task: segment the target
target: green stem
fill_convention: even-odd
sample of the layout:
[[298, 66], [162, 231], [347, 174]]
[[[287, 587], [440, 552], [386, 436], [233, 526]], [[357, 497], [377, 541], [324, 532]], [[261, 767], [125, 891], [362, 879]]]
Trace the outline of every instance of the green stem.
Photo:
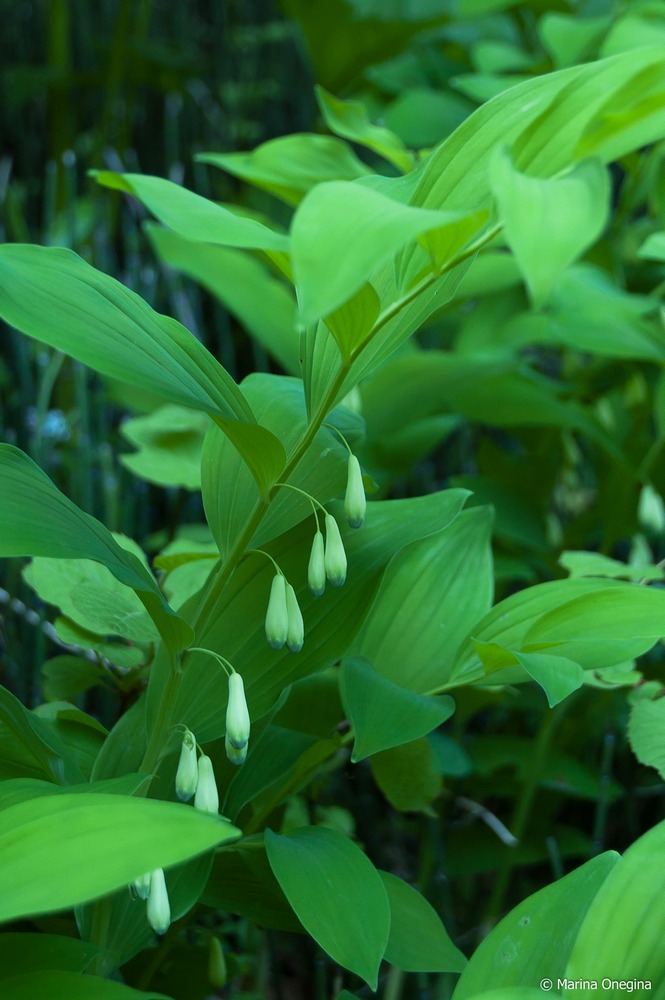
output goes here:
[[400, 1000], [405, 974], [401, 969], [391, 965], [387, 978], [385, 988], [383, 992], [383, 1000]]

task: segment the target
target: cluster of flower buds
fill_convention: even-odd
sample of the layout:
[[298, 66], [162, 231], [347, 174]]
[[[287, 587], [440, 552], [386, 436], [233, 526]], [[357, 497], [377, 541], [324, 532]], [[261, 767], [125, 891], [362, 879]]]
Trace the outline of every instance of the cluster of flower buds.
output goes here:
[[294, 589], [281, 572], [277, 572], [273, 579], [265, 622], [265, 631], [268, 644], [272, 649], [279, 650], [286, 644], [291, 653], [301, 651], [304, 640], [304, 622]]
[[157, 934], [162, 935], [168, 930], [171, 920], [170, 906], [163, 869], [160, 868], [141, 876], [134, 881], [133, 886], [138, 896], [143, 900], [147, 900], [147, 916], [149, 924]]

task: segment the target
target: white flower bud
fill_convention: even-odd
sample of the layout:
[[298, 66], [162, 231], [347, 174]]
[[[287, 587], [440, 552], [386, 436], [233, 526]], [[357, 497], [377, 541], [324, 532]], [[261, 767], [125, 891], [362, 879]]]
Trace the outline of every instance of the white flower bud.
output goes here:
[[218, 815], [219, 802], [219, 798], [212, 765], [212, 762], [208, 756], [202, 755], [198, 761], [198, 781], [194, 803], [195, 808], [201, 811], [215, 815]]
[[137, 894], [142, 900], [146, 900], [148, 898], [150, 887], [151, 873], [149, 872], [134, 880], [133, 886]]
[[345, 512], [349, 525], [354, 528], [359, 528], [363, 522], [366, 510], [366, 499], [360, 465], [355, 455], [349, 454], [348, 460], [347, 483], [345, 498]]
[[324, 593], [326, 582], [326, 575], [324, 555], [324, 543], [323, 534], [318, 529], [314, 537], [308, 567], [308, 583], [310, 590], [314, 596], [318, 597]]
[[241, 749], [247, 745], [250, 733], [250, 719], [245, 696], [243, 680], [240, 674], [233, 672], [229, 678], [229, 695], [226, 716], [226, 735], [232, 746], [236, 749]]
[[325, 520], [326, 531], [325, 552], [324, 559], [326, 576], [333, 586], [339, 587], [343, 585], [346, 579], [347, 567], [347, 560], [342, 540], [336, 520], [332, 515], [327, 514]]
[[150, 886], [147, 904], [147, 916], [149, 924], [157, 934], [162, 935], [168, 930], [171, 920], [170, 906], [163, 869], [159, 868], [152, 872], [150, 878]]
[[290, 584], [287, 584], [286, 593], [286, 597], [289, 625], [287, 640], [287, 646], [291, 652], [299, 652], [302, 648], [304, 640], [304, 623], [303, 618], [294, 589]]
[[225, 738], [225, 749], [227, 757], [232, 764], [239, 766], [245, 762], [248, 750], [248, 743], [241, 749], [235, 748], [231, 743], [227, 735]]
[[265, 629], [268, 645], [274, 649], [282, 649], [287, 639], [289, 626], [286, 599], [286, 582], [284, 576], [278, 572], [273, 579], [265, 623]]
[[186, 802], [194, 795], [197, 786], [198, 776], [196, 742], [192, 733], [186, 728], [183, 738], [175, 783], [176, 795], [180, 801]]

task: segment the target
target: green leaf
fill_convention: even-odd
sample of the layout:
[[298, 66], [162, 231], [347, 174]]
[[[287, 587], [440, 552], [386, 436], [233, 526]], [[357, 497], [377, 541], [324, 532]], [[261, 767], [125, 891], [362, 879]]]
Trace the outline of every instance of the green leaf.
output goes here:
[[380, 751], [409, 742], [427, 734], [448, 719], [454, 711], [454, 703], [450, 697], [434, 698], [416, 694], [401, 687], [377, 673], [367, 661], [360, 657], [351, 657], [344, 662], [340, 680], [343, 704], [354, 731], [354, 745], [352, 761], [357, 762]]
[[665, 700], [660, 698], [653, 700], [644, 698], [634, 702], [631, 708], [630, 717], [628, 725], [628, 738], [632, 749], [639, 761], [644, 765], [655, 768], [661, 776], [665, 778], [665, 708]]
[[386, 872], [379, 872], [389, 898], [391, 913], [390, 934], [384, 957], [386, 961], [400, 969], [411, 972], [462, 972], [467, 962], [466, 958], [452, 942], [435, 910], [419, 892], [401, 879]]
[[[511, 997], [515, 987], [538, 987], [544, 977], [555, 981], [564, 977], [568, 958], [579, 930], [605, 880], [611, 878], [620, 857], [614, 852], [606, 852], [583, 865], [564, 877], [532, 895], [509, 912], [477, 948], [462, 974], [454, 993], [454, 1000], [470, 1000], [480, 995], [489, 997], [496, 989]], [[583, 978], [592, 978], [589, 970], [583, 969], [579, 975]]]
[[267, 429], [257, 427], [250, 407], [230, 375], [185, 328], [174, 320], [157, 314], [137, 295], [117, 281], [96, 270], [69, 250], [13, 244], [0, 246], [0, 316], [25, 334], [68, 354], [102, 374], [154, 392], [170, 401], [207, 412], [226, 432], [251, 469], [263, 492], [273, 483], [286, 460], [280, 445]]
[[127, 796], [135, 795], [150, 783], [151, 775], [136, 773], [99, 781], [88, 781], [75, 785], [60, 785], [38, 779], [20, 778], [3, 781], [0, 787], [0, 809], [5, 809], [22, 802], [46, 795], [75, 794], [113, 794]]
[[71, 700], [80, 694], [101, 683], [107, 675], [107, 671], [96, 662], [78, 656], [62, 655], [53, 657], [45, 662], [42, 667], [42, 687], [43, 695], [48, 701]]
[[[5, 687], [0, 687], [0, 737], [10, 768], [13, 762], [20, 763], [24, 754], [28, 761], [41, 775], [45, 775], [52, 781], [64, 784], [83, 780], [84, 776], [76, 762], [69, 754], [65, 743], [54, 726], [27, 709]], [[21, 775], [20, 769], [16, 776]]]
[[490, 169], [491, 184], [508, 244], [513, 251], [524, 276], [534, 305], [539, 306], [546, 300], [559, 275], [596, 241], [606, 225], [609, 211], [610, 186], [607, 171], [598, 159], [585, 161], [563, 176], [555, 179], [544, 179], [527, 175], [516, 170], [507, 149], [499, 146], [492, 159]]
[[126, 192], [138, 198], [161, 223], [188, 240], [234, 247], [267, 250], [288, 250], [289, 243], [288, 237], [272, 230], [255, 220], [237, 214], [177, 184], [159, 177], [131, 173], [121, 174], [110, 171], [97, 171], [94, 175], [97, 182], [104, 186]]
[[289, 374], [298, 375], [300, 371], [296, 326], [296, 305], [292, 290], [275, 278], [263, 263], [240, 251], [186, 240], [170, 230], [148, 222], [145, 228], [158, 256], [170, 267], [175, 268], [201, 284], [221, 301], [247, 331], [254, 338], [275, 358]]
[[0, 902], [0, 920], [4, 921], [70, 907], [110, 892], [158, 867], [167, 867], [192, 857], [238, 835], [234, 827], [208, 815], [173, 803], [111, 795], [64, 794], [36, 798], [3, 810], [4, 832], [0, 834], [0, 854], [3, 866], [3, 893]]
[[207, 415], [178, 406], [164, 406], [150, 414], [124, 421], [121, 426], [121, 433], [138, 451], [120, 455], [120, 462], [135, 475], [149, 482], [164, 486], [179, 486], [193, 491], [201, 488], [201, 454], [204, 435], [210, 424]]
[[637, 566], [629, 565], [596, 552], [570, 551], [564, 551], [559, 558], [559, 564], [568, 571], [571, 578], [593, 577], [622, 578], [638, 582], [644, 579], [649, 580], [662, 580], [665, 576], [665, 570], [661, 567], [656, 565], [646, 566]]
[[98, 948], [93, 944], [62, 935], [24, 932], [20, 933], [0, 933], [0, 976], [2, 980], [23, 974], [28, 967], [32, 973], [50, 970], [57, 970], [73, 972], [83, 972], [99, 952]]
[[[373, 990], [377, 987], [379, 966], [388, 941], [390, 925], [390, 908], [386, 892], [379, 874], [369, 860], [353, 842], [335, 831], [319, 827], [306, 827], [287, 836], [280, 836], [269, 830], [265, 832], [265, 843], [269, 861], [275, 875], [296, 914], [309, 934], [336, 962], [363, 978]], [[321, 905], [322, 898], [326, 900], [326, 906]]]
[[597, 46], [611, 23], [611, 16], [583, 17], [578, 13], [572, 14], [563, 14], [548, 10], [538, 21], [538, 32], [544, 47], [553, 57], [558, 67], [563, 68], [582, 61], [596, 50]]
[[316, 99], [327, 126], [333, 133], [366, 147], [377, 153], [404, 173], [409, 172], [414, 165], [414, 159], [398, 136], [385, 127], [375, 125], [370, 122], [364, 105], [355, 101], [343, 101], [329, 93], [318, 84], [315, 88]]
[[[492, 518], [490, 508], [474, 508], [463, 512], [442, 530], [401, 550], [391, 560], [368, 615], [353, 645], [353, 651], [371, 662], [377, 672], [394, 684], [420, 692], [431, 692], [448, 683], [455, 654], [467, 632], [492, 603], [492, 561], [490, 545]], [[424, 731], [403, 741], [424, 735]]]
[[579, 664], [567, 658], [548, 654], [528, 653], [515, 653], [516, 659], [525, 670], [544, 690], [550, 707], [557, 705], [581, 686], [584, 680], [584, 670]]
[[190, 643], [192, 635], [190, 627], [172, 611], [154, 580], [135, 555], [124, 550], [101, 523], [78, 508], [59, 491], [37, 465], [22, 452], [10, 445], [0, 445], [0, 556], [51, 556], [57, 558], [90, 559], [105, 565], [119, 582], [134, 590], [172, 651], [176, 652]]
[[665, 261], [665, 232], [661, 231], [650, 234], [642, 244], [638, 250], [638, 257], [645, 259], [651, 259], [659, 261]]
[[441, 792], [442, 786], [441, 776], [436, 764], [432, 747], [427, 739], [419, 739], [412, 742], [386, 750], [371, 757], [371, 767], [374, 778], [386, 798], [395, 809], [404, 812], [421, 812], [431, 816], [435, 815], [432, 804]]
[[247, 153], [201, 153], [196, 155], [195, 159], [222, 169], [261, 189], [266, 190], [290, 204], [297, 204], [308, 191], [318, 183], [334, 180], [352, 180], [370, 173], [370, 169], [358, 159], [348, 145], [333, 137], [305, 133], [283, 136], [269, 140]]
[[30, 972], [3, 981], [3, 1000], [32, 1000], [48, 996], [49, 1000], [171, 1000], [162, 993], [136, 990], [118, 982], [73, 972], [49, 969], [49, 971]]
[[433, 230], [460, 225], [466, 214], [427, 211], [401, 204], [378, 192], [355, 182], [327, 182], [316, 187], [305, 197], [295, 214], [292, 226], [292, 255], [295, 281], [298, 291], [302, 322], [308, 325], [333, 312], [356, 293], [370, 277], [408, 243]]
[[[649, 980], [653, 997], [661, 996], [665, 983], [665, 954], [661, 946], [661, 931], [665, 917], [665, 874], [662, 863], [665, 846], [665, 824], [661, 822], [631, 845], [600, 887], [587, 911], [571, 951], [565, 974], [567, 979], [612, 980]], [[608, 1000], [617, 1000], [626, 993], [619, 985], [603, 991]]]

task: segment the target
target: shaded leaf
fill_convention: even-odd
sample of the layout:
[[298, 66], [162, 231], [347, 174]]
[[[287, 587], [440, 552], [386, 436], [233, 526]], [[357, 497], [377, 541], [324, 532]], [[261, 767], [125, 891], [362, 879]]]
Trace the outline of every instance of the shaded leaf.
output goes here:
[[418, 740], [375, 754], [371, 759], [371, 769], [376, 782], [386, 798], [395, 809], [404, 812], [423, 812], [428, 815], [434, 815], [432, 804], [442, 790], [442, 780], [436, 765], [432, 748], [427, 738]]
[[389, 898], [391, 913], [390, 934], [384, 958], [391, 964], [403, 970], [413, 972], [462, 972], [467, 960], [450, 939], [436, 911], [420, 893], [401, 879], [386, 872], [379, 872]]

